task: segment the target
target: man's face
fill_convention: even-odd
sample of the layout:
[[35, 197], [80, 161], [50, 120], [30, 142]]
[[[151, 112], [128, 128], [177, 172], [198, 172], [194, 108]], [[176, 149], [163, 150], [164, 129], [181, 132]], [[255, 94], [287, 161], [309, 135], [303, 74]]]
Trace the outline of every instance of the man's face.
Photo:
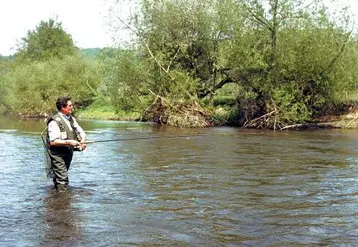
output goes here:
[[61, 110], [62, 113], [66, 115], [68, 115], [72, 114], [73, 106], [72, 102], [70, 100], [69, 102], [68, 100], [67, 105], [66, 107], [62, 107]]

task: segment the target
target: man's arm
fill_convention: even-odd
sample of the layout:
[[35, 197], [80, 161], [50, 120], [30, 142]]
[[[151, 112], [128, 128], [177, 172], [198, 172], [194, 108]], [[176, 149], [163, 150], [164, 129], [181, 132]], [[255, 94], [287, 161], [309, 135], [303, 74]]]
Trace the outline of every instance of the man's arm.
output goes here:
[[75, 118], [73, 118], [73, 126], [77, 129], [74, 131], [76, 131], [79, 136], [80, 134], [80, 144], [81, 150], [82, 150], [86, 149], [87, 145], [85, 144], [86, 136], [86, 135], [83, 129], [82, 128], [77, 122]]
[[76, 129], [75, 131], [80, 135], [81, 141], [82, 142], [84, 142], [86, 137], [86, 135], [84, 131], [80, 125], [78, 123], [74, 117], [73, 119], [73, 125]]
[[61, 137], [61, 132], [59, 127], [56, 121], [51, 121], [48, 126], [49, 142], [50, 142], [49, 145], [52, 146], [78, 146], [81, 144], [76, 140], [62, 140]]

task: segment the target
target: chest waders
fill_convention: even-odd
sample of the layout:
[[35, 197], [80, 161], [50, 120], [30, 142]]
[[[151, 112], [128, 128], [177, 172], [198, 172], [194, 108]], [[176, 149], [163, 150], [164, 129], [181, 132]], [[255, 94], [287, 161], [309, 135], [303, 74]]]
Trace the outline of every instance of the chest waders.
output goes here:
[[[48, 171], [48, 176], [50, 176], [53, 180], [54, 185], [57, 190], [60, 191], [66, 190], [69, 182], [68, 175], [68, 171], [72, 160], [74, 148], [71, 146], [49, 146], [49, 137], [47, 132], [46, 139], [47, 153], [49, 157], [50, 163], [50, 167]], [[73, 140], [77, 139], [77, 135], [74, 127], [70, 128], [65, 121], [59, 114], [53, 116], [47, 121], [47, 125], [52, 121], [56, 121], [59, 127], [60, 131], [60, 136], [61, 140]], [[73, 126], [73, 120], [72, 121], [71, 126]]]

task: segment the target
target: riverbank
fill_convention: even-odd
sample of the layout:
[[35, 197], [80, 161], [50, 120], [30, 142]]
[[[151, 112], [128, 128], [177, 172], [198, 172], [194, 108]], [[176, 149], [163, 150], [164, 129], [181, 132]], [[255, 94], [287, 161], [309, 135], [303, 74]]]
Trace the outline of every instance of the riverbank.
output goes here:
[[317, 122], [322, 125], [331, 126], [335, 128], [339, 128], [350, 129], [358, 128], [358, 109], [352, 109], [348, 112], [340, 115], [333, 115], [323, 116], [317, 119]]
[[138, 112], [131, 112], [119, 111], [112, 106], [110, 106], [103, 104], [94, 104], [86, 108], [76, 110], [75, 113], [76, 117], [84, 119], [89, 119], [110, 120], [132, 121], [139, 121], [142, 115]]
[[[296, 124], [286, 126], [281, 130], [296, 129], [327, 129], [332, 128], [349, 129], [353, 129], [358, 128], [358, 109], [349, 111], [351, 112], [343, 113], [339, 115], [329, 115], [317, 117], [314, 121], [310, 123]], [[90, 119], [109, 120], [132, 121], [140, 121], [141, 117], [139, 113], [127, 112], [120, 112], [116, 113], [113, 111], [92, 111], [84, 110], [82, 111], [77, 111], [76, 116], [80, 119]]]
[[[281, 128], [280, 131], [289, 130], [321, 129], [337, 128], [342, 129], [353, 129], [358, 128], [358, 107], [351, 107], [343, 111], [327, 114], [314, 118], [312, 122], [288, 125]], [[93, 107], [89, 107], [76, 110], [74, 115], [79, 119], [107, 120], [126, 121], [148, 121], [148, 119], [143, 119], [140, 112], [131, 112], [119, 111], [110, 106]], [[207, 127], [224, 126], [232, 126], [243, 127], [238, 124], [233, 124], [234, 119], [233, 112], [228, 111], [223, 108], [219, 107], [213, 113], [212, 119]], [[12, 117], [25, 119], [28, 118], [46, 118], [48, 114], [43, 115], [43, 114], [35, 116], [31, 115], [23, 114]]]
[[82, 119], [87, 119], [106, 120], [111, 120], [130, 121], [140, 121], [140, 114], [138, 113], [125, 113], [105, 112], [97, 112], [93, 111], [93, 112], [84, 111], [80, 111], [75, 114], [77, 118]]

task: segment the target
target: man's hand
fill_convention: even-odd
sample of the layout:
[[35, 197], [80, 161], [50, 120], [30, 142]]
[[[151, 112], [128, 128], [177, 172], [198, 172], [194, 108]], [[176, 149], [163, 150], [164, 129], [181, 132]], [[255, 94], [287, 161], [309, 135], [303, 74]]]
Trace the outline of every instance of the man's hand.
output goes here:
[[80, 144], [80, 147], [82, 151], [86, 149], [87, 145], [83, 142], [78, 143]]
[[80, 142], [79, 142], [76, 140], [67, 140], [67, 144], [74, 147], [79, 146], [80, 146]]

